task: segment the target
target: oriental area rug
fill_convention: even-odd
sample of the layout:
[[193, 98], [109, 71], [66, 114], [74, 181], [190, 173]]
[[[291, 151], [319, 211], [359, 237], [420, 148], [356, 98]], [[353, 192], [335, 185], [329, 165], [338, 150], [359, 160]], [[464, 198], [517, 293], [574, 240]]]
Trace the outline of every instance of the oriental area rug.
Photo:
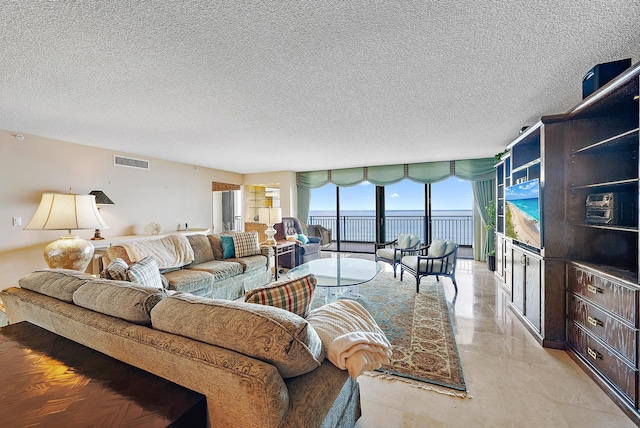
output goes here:
[[[389, 272], [380, 272], [373, 280], [354, 288], [340, 297], [356, 300], [366, 308], [387, 336], [393, 347], [393, 353], [390, 364], [384, 365], [374, 372], [366, 372], [366, 375], [380, 377], [390, 380], [406, 382], [414, 386], [460, 397], [468, 397], [461, 365], [442, 282], [438, 282], [430, 277], [421, 279], [420, 294], [415, 292], [415, 278], [406, 274], [403, 281], [395, 277]], [[312, 308], [316, 308], [324, 304], [326, 289], [318, 286], [314, 294]]]

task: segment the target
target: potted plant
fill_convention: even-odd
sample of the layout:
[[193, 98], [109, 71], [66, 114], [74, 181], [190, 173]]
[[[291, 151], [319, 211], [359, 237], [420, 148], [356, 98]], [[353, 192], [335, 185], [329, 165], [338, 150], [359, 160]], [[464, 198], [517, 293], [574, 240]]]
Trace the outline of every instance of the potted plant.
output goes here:
[[[495, 200], [485, 207], [485, 209], [487, 216], [486, 226], [487, 234], [487, 241], [492, 243], [495, 241], [492, 239], [488, 239], [495, 233], [496, 221], [496, 207]], [[487, 252], [486, 257], [488, 269], [491, 271], [495, 271], [495, 249], [489, 249]]]

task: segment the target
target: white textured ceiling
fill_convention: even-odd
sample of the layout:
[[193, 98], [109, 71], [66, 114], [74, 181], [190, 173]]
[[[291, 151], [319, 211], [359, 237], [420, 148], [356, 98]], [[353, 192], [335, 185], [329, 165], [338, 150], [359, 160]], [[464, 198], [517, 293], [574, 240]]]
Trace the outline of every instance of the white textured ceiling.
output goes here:
[[0, 128], [124, 152], [243, 173], [288, 170], [300, 171], [493, 156], [504, 149], [522, 126], [534, 123], [541, 115], [564, 112], [581, 100], [581, 78], [595, 64], [625, 58], [640, 59], [640, 2], [636, 0], [555, 1], [550, 0], [372, 1], [243, 1], [3, 0], [0, 4]]

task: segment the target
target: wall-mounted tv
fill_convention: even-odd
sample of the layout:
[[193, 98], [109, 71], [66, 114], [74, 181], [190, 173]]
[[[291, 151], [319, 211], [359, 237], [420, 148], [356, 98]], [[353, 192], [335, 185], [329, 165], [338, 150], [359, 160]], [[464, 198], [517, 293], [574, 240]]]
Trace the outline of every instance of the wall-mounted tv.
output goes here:
[[528, 181], [522, 182], [506, 188], [505, 193], [506, 208], [505, 217], [505, 232], [507, 236], [523, 244], [539, 249], [541, 248], [541, 224], [540, 203], [539, 180], [536, 179]]

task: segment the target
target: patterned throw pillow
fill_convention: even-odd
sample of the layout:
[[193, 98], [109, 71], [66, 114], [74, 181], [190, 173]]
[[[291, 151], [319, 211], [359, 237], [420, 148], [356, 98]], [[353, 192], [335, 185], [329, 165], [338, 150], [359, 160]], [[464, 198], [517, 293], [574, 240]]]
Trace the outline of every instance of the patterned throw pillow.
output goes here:
[[231, 258], [235, 257], [235, 250], [234, 246], [233, 237], [229, 235], [224, 235], [226, 236], [220, 236], [223, 252], [223, 259]]
[[158, 265], [153, 257], [148, 256], [130, 266], [127, 271], [127, 281], [145, 285], [151, 287], [161, 289], [163, 288], [162, 281]]
[[296, 314], [304, 318], [308, 315], [314, 290], [317, 282], [312, 273], [303, 277], [297, 279], [274, 283], [265, 287], [252, 290], [246, 293], [245, 298], [245, 302], [272, 306], [280, 308]]
[[235, 248], [235, 257], [239, 258], [253, 255], [257, 255], [261, 254], [261, 253], [258, 241], [258, 236], [257, 232], [244, 232], [240, 233], [236, 233], [232, 235], [234, 250]]
[[126, 261], [120, 258], [116, 258], [110, 263], [108, 267], [101, 272], [100, 276], [107, 279], [114, 280], [127, 281], [127, 271], [129, 267]]

